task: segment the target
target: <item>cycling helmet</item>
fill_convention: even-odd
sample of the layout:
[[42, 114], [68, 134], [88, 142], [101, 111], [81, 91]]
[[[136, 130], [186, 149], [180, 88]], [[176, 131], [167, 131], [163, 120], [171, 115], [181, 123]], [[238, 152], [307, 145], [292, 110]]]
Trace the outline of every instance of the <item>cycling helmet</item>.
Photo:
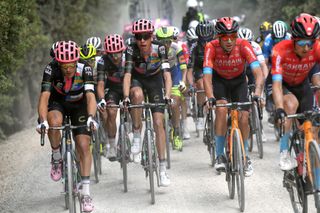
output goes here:
[[91, 44], [86, 44], [82, 46], [81, 45], [80, 52], [80, 58], [86, 60], [96, 56], [96, 48]]
[[189, 8], [190, 7], [195, 8], [199, 5], [198, 4], [197, 0], [188, 0], [186, 4], [186, 7]]
[[272, 29], [272, 24], [270, 22], [266, 21], [264, 21], [260, 26], [260, 32], [271, 31]]
[[211, 23], [207, 20], [204, 21], [199, 23], [197, 27], [196, 26], [196, 31], [195, 31], [197, 36], [201, 39], [202, 38], [213, 38], [214, 34], [214, 29], [212, 23]]
[[54, 43], [53, 43], [51, 48], [50, 51], [50, 55], [53, 59], [55, 56], [55, 52], [54, 52], [57, 47], [58, 47], [59, 41], [58, 41]]
[[188, 28], [192, 28], [196, 29], [196, 28], [199, 23], [199, 21], [195, 20], [194, 20], [190, 22]]
[[123, 39], [120, 35], [116, 34], [112, 34], [114, 35], [109, 35], [105, 37], [104, 44], [105, 51], [108, 53], [117, 53], [122, 51], [125, 50], [124, 40]]
[[312, 39], [316, 39], [318, 36], [320, 32], [320, 28], [319, 23], [317, 20], [317, 19], [310, 15], [305, 13], [301, 14], [294, 19], [291, 25], [292, 33], [293, 38]]
[[219, 19], [218, 19], [216, 23], [215, 29], [218, 34], [230, 34], [235, 33], [237, 32], [239, 28], [239, 24], [233, 18], [229, 17], [223, 17]]
[[285, 22], [281, 21], [278, 21], [274, 22], [274, 23], [272, 27], [272, 33], [273, 37], [280, 39], [285, 37], [287, 32], [287, 28]]
[[162, 28], [158, 28], [156, 31], [156, 36], [157, 40], [168, 39], [172, 39], [174, 35], [174, 33], [173, 28], [169, 27], [160, 27]]
[[87, 39], [86, 44], [92, 44], [97, 50], [101, 50], [102, 48], [101, 39], [98, 37], [91, 37]]
[[197, 40], [198, 38], [198, 36], [197, 36], [194, 28], [189, 28], [187, 31], [187, 32], [186, 36], [188, 41]]
[[79, 60], [79, 49], [77, 45], [74, 41], [60, 41], [55, 51], [55, 60], [62, 63], [69, 63], [74, 62]]
[[176, 39], [179, 37], [180, 31], [177, 27], [172, 27], [173, 31], [173, 38]]
[[152, 33], [154, 30], [154, 26], [150, 20], [144, 19], [140, 19], [136, 21], [135, 21], [132, 26], [132, 32], [133, 34], [146, 33]]
[[239, 28], [238, 33], [238, 37], [242, 39], [249, 40], [247, 41], [252, 41], [254, 38], [252, 31], [248, 28]]

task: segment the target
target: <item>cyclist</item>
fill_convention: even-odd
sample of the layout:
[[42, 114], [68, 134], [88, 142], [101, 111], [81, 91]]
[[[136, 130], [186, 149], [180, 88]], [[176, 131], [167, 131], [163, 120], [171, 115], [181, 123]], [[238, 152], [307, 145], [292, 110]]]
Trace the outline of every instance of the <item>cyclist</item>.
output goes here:
[[101, 39], [98, 37], [91, 37], [87, 39], [86, 44], [90, 44], [94, 46], [96, 48], [97, 52], [97, 56], [99, 56], [103, 53], [103, 49]]
[[59, 41], [58, 41], [54, 43], [53, 43], [51, 48], [50, 49], [50, 55], [52, 58], [53, 60], [55, 57], [55, 53], [54, 52], [57, 47], [59, 43]]
[[[197, 25], [196, 32], [197, 37], [198, 35], [198, 40], [196, 44], [190, 50], [190, 56], [188, 64], [188, 76], [190, 87], [194, 87], [198, 90], [204, 90], [203, 81], [203, 72], [202, 74], [204, 57], [205, 44], [213, 40], [214, 34], [214, 29], [212, 24], [208, 20], [201, 22]], [[205, 93], [197, 93], [198, 111], [198, 121], [196, 125], [197, 130], [204, 130], [204, 115], [202, 106], [205, 101]]]
[[[248, 28], [239, 28], [238, 32], [238, 36], [239, 38], [247, 40], [251, 45], [253, 49], [262, 70], [264, 79], [266, 79], [266, 78], [268, 74], [268, 68], [265, 62], [264, 56], [263, 56], [261, 48], [258, 43], [257, 44], [254, 40], [254, 37], [252, 31]], [[251, 71], [250, 67], [246, 67], [246, 72], [248, 80], [248, 85], [254, 84], [255, 83], [254, 80], [255, 80], [252, 72]], [[267, 139], [264, 133], [263, 129], [262, 130], [262, 141], [266, 143]], [[262, 125], [261, 127], [262, 129], [264, 127]]]
[[[281, 21], [275, 21], [272, 27], [272, 33], [267, 36], [264, 42], [262, 49], [263, 54], [265, 58], [267, 66], [270, 68], [271, 66], [271, 54], [273, 46], [283, 40], [289, 40], [292, 36], [287, 32], [287, 28], [285, 22]], [[268, 122], [272, 127], [274, 123], [273, 107], [274, 108], [273, 104], [272, 93], [272, 77], [271, 72], [269, 72], [266, 81], [265, 91], [266, 93], [266, 110], [269, 114]]]
[[[157, 103], [166, 101], [168, 103], [170, 99], [172, 83], [170, 71], [170, 67], [164, 45], [152, 41], [152, 36], [154, 29], [154, 27], [150, 20], [140, 19], [133, 23], [132, 32], [135, 36], [136, 43], [132, 43], [126, 50], [125, 65], [125, 71], [123, 85], [124, 102], [127, 103], [131, 100], [133, 104], [141, 104], [144, 99], [143, 89], [145, 89], [147, 93], [150, 102]], [[156, 135], [156, 144], [159, 155], [160, 167], [160, 186], [170, 186], [170, 181], [166, 169], [165, 151], [166, 147], [165, 134], [163, 123], [163, 114], [164, 110], [161, 108], [153, 108], [152, 112], [154, 128]], [[131, 149], [131, 152], [136, 155], [141, 152], [141, 135], [140, 131], [142, 126], [141, 117], [142, 109], [132, 109], [131, 114], [133, 122], [133, 141]], [[165, 95], [163, 98], [163, 81], [165, 85]]]
[[[40, 132], [41, 127], [45, 126], [47, 131], [49, 126], [62, 126], [65, 113], [70, 116], [72, 125], [86, 125], [89, 129], [92, 123], [96, 130], [97, 124], [93, 119], [96, 112], [96, 102], [94, 94], [94, 88], [91, 68], [88, 64], [79, 62], [79, 49], [76, 43], [72, 41], [60, 41], [55, 51], [55, 59], [46, 66], [43, 76], [41, 93], [38, 106], [39, 124], [36, 131]], [[73, 131], [74, 137], [76, 141], [76, 149], [79, 154], [82, 180], [81, 203], [83, 211], [90, 212], [94, 209], [89, 189], [90, 183], [90, 176], [92, 157], [89, 147], [90, 139], [90, 133], [85, 126]], [[52, 149], [51, 166], [51, 178], [55, 181], [60, 180], [62, 175], [62, 157], [60, 151], [60, 147], [61, 135], [59, 130], [49, 130], [48, 134]]]
[[266, 21], [264, 21], [260, 26], [259, 30], [260, 34], [256, 39], [255, 41], [259, 44], [262, 49], [262, 47], [264, 42], [267, 35], [271, 33], [272, 29], [272, 24], [270, 22]]
[[171, 105], [172, 111], [172, 121], [174, 137], [173, 140], [173, 144], [174, 148], [178, 150], [182, 150], [183, 141], [179, 134], [182, 129], [180, 129], [180, 118], [182, 113], [183, 119], [187, 119], [183, 115], [185, 116], [187, 114], [180, 111], [180, 107], [182, 107], [184, 101], [184, 97], [182, 93], [186, 91], [186, 84], [185, 86], [186, 79], [186, 75], [187, 67], [184, 54], [181, 46], [174, 42], [172, 42], [174, 34], [173, 28], [168, 27], [162, 27], [156, 30], [156, 36], [157, 40], [163, 44], [166, 48], [167, 53], [171, 71], [172, 84], [173, 86], [171, 90], [171, 97], [174, 101], [174, 104]]
[[[312, 110], [313, 98], [313, 94], [310, 85], [308, 76], [315, 64], [320, 63], [320, 44], [317, 38], [320, 33], [320, 28], [319, 24], [315, 18], [309, 14], [303, 13], [296, 17], [293, 21], [291, 25], [293, 39], [291, 40], [282, 41], [275, 46], [273, 50], [272, 61], [272, 89], [273, 97], [276, 108], [276, 112], [275, 116], [276, 120], [283, 118], [288, 114], [293, 114], [310, 110]], [[288, 141], [289, 141], [291, 121], [290, 119], [285, 121], [285, 132], [280, 141], [280, 160], [279, 165], [281, 170], [290, 170], [297, 166], [297, 162], [288, 152]], [[312, 83], [316, 86], [320, 85], [320, 75], [312, 75]]]
[[[109, 104], [119, 104], [120, 100], [123, 100], [123, 93], [122, 89], [123, 85], [123, 73], [124, 59], [123, 55], [125, 48], [124, 42], [122, 36], [115, 34], [105, 36], [104, 46], [106, 54], [102, 56], [98, 63], [98, 82], [97, 86], [98, 100], [98, 108], [102, 115], [106, 132], [107, 132], [108, 140], [110, 147], [108, 150], [107, 155], [110, 161], [116, 160], [116, 144], [115, 139], [117, 130], [116, 123], [117, 109], [109, 108], [105, 111], [105, 106]], [[104, 93], [107, 88], [107, 94]]]
[[[245, 72], [245, 64], [249, 63], [255, 78], [255, 83], [256, 87], [255, 94], [256, 98], [260, 97], [263, 86], [263, 75], [259, 63], [249, 42], [243, 39], [237, 38], [237, 32], [240, 25], [230, 17], [225, 17], [218, 19], [215, 29], [216, 30], [218, 39], [209, 42], [206, 46], [203, 66], [204, 82], [205, 91], [210, 105], [221, 104], [227, 103], [227, 99], [233, 102], [248, 102], [248, 93], [247, 82]], [[226, 117], [227, 113], [227, 109], [223, 107], [219, 107], [215, 109], [216, 116], [215, 127], [216, 155], [217, 157], [215, 167], [217, 171], [224, 171], [226, 160], [224, 155], [225, 137], [227, 126], [227, 122]], [[248, 155], [248, 135], [249, 131], [248, 116], [248, 107], [245, 107], [240, 110], [239, 119], [239, 125], [243, 138], [247, 159], [245, 170], [245, 175], [250, 177], [253, 173], [253, 169], [251, 161]]]
[[81, 46], [80, 51], [80, 58], [86, 62], [91, 68], [92, 70], [95, 66], [96, 49], [93, 45], [89, 44], [84, 44], [86, 45]]
[[188, 0], [186, 4], [188, 10], [185, 16], [183, 17], [182, 22], [182, 26], [181, 28], [183, 32], [186, 32], [190, 26], [189, 25], [193, 20], [200, 21], [198, 22], [204, 21], [204, 15], [202, 12], [198, 11], [198, 1], [196, 0]]

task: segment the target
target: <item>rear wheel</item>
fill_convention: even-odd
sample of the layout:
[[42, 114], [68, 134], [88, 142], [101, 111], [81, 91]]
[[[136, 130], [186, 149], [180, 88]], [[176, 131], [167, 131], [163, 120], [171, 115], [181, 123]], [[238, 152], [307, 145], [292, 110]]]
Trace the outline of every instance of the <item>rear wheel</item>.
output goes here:
[[254, 104], [253, 118], [255, 123], [255, 133], [258, 150], [260, 160], [261, 159], [263, 158], [263, 150], [262, 133], [262, 128], [261, 123], [259, 117], [257, 105]]

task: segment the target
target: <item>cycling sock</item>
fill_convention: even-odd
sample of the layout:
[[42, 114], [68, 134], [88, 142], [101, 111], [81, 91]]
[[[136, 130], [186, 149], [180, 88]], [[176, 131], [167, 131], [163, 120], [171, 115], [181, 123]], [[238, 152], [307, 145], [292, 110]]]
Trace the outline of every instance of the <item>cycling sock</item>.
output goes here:
[[313, 171], [315, 175], [314, 175], [316, 178], [315, 182], [316, 188], [316, 189], [320, 189], [320, 168], [316, 168], [315, 171]]
[[165, 159], [163, 160], [159, 160], [159, 166], [160, 172], [165, 172], [166, 170], [166, 160]]
[[81, 194], [83, 195], [87, 195], [90, 196], [90, 176], [82, 176], [82, 182], [81, 180], [82, 186]]
[[290, 133], [286, 133], [281, 137], [280, 142], [280, 152], [285, 151], [283, 150], [287, 150], [289, 149], [288, 145]]
[[174, 136], [179, 136], [179, 130], [180, 132], [179, 127], [175, 128], [174, 129]]
[[115, 145], [115, 138], [108, 138], [110, 146], [110, 147], [114, 147]]
[[198, 117], [204, 117], [203, 110], [203, 109], [202, 105], [199, 105], [198, 103]]
[[248, 156], [248, 139], [246, 140], [244, 140], [244, 147], [246, 156]]
[[225, 136], [215, 136], [216, 146], [216, 157], [217, 157], [224, 154], [224, 150]]
[[52, 157], [54, 161], [58, 161], [61, 160], [62, 157], [60, 152], [60, 148], [56, 148], [58, 149], [52, 149]]

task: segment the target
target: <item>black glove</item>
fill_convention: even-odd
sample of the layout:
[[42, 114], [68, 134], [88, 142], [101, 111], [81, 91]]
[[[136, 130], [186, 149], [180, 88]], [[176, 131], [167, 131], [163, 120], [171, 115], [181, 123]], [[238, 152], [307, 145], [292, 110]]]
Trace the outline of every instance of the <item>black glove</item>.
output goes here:
[[216, 98], [212, 97], [208, 99], [209, 106], [212, 107], [216, 105]]
[[281, 119], [282, 120], [287, 116], [286, 111], [285, 113], [284, 109], [280, 108], [277, 108], [275, 114], [275, 120], [277, 121]]
[[260, 96], [255, 95], [252, 97], [252, 101], [256, 102], [257, 104], [259, 102], [261, 98], [260, 97]]
[[164, 100], [167, 105], [171, 105], [173, 102], [174, 101], [170, 98], [166, 97], [164, 97]]

